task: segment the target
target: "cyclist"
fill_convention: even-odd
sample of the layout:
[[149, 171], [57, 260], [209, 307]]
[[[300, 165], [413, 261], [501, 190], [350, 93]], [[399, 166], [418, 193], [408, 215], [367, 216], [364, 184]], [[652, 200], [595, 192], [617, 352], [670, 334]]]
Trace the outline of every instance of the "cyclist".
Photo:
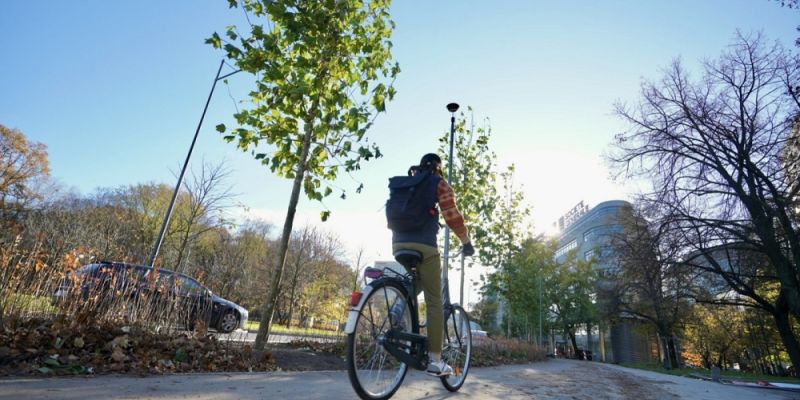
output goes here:
[[[404, 232], [392, 231], [393, 252], [402, 249], [413, 249], [422, 253], [423, 260], [417, 269], [417, 292], [422, 289], [426, 303], [427, 327], [429, 346], [429, 360], [427, 372], [438, 377], [453, 374], [453, 369], [441, 359], [443, 339], [443, 314], [441, 294], [441, 260], [437, 244], [437, 235], [439, 228], [438, 218], [431, 218], [419, 231]], [[459, 238], [463, 245], [462, 251], [466, 257], [475, 254], [462, 214], [457, 210], [454, 189], [442, 178], [441, 159], [438, 155], [430, 153], [423, 156], [418, 166], [412, 166], [408, 171], [410, 175], [425, 171], [429, 171], [436, 187], [435, 196], [445, 222]], [[437, 213], [435, 206], [429, 211], [434, 217]]]

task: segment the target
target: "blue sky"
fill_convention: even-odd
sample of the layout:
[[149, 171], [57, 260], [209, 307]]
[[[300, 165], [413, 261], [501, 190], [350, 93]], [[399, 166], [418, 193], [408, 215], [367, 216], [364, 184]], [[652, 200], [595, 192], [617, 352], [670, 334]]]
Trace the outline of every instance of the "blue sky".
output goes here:
[[[398, 97], [378, 119], [369, 137], [380, 144], [386, 157], [366, 165], [357, 178], [367, 186], [363, 194], [325, 202], [334, 215], [326, 227], [340, 235], [350, 250], [363, 245], [374, 258], [388, 258], [388, 238], [381, 209], [386, 196], [386, 177], [402, 172], [422, 154], [436, 149], [436, 139], [449, 128], [449, 115], [443, 106], [452, 100], [474, 108], [476, 122], [490, 117], [493, 132], [492, 145], [503, 165], [513, 162], [519, 167], [516, 182], [533, 208], [535, 228], [542, 230], [581, 199], [592, 205], [604, 200], [628, 197], [628, 188], [607, 180], [608, 173], [600, 157], [621, 125], [611, 113], [614, 100], [635, 101], [641, 78], [658, 79], [660, 69], [679, 56], [692, 68], [702, 59], [716, 57], [730, 42], [737, 28], [745, 32], [760, 31], [792, 49], [800, 14], [769, 0], [661, 1], [404, 1], [396, 1], [391, 10], [397, 27], [393, 37], [395, 57], [403, 69], [396, 83]], [[119, 1], [82, 0], [78, 1], [5, 1], [0, 8], [0, 124], [20, 129], [31, 139], [47, 144], [53, 176], [64, 185], [85, 194], [95, 189], [152, 181], [174, 184], [173, 173], [182, 163], [222, 54], [203, 43], [210, 34], [242, 21], [241, 11], [228, 9], [227, 0]], [[288, 198], [289, 182], [272, 177], [267, 169], [222, 140], [213, 128], [220, 121], [232, 127], [233, 99], [244, 100], [251, 78], [241, 74], [230, 78], [231, 87], [217, 86], [192, 163], [227, 161], [234, 173], [230, 182], [252, 214], [281, 222]], [[300, 222], [314, 222], [322, 207], [305, 199], [300, 206]], [[356, 187], [348, 178], [339, 184]]]

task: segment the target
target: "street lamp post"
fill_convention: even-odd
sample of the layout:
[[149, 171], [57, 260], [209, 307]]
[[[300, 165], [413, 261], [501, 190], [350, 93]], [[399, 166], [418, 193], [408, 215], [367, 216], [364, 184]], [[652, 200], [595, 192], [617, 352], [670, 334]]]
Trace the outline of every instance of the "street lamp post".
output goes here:
[[[456, 103], [449, 103], [446, 107], [451, 114], [451, 119], [450, 140], [449, 147], [448, 170], [448, 184], [452, 184], [452, 177], [453, 155], [454, 145], [455, 123], [455, 112], [459, 109], [459, 105]], [[444, 267], [442, 272], [443, 278], [443, 282], [447, 279], [449, 268], [449, 254], [450, 230], [449, 226], [445, 225], [444, 259]]]

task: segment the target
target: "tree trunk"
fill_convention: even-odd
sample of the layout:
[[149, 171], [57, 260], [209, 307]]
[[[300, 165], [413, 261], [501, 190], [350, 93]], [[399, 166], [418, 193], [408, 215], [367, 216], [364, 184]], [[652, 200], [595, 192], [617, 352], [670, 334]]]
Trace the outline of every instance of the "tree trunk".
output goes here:
[[313, 127], [311, 123], [307, 123], [305, 127], [305, 133], [302, 144], [301, 153], [296, 174], [294, 180], [288, 208], [285, 220], [278, 253], [276, 258], [267, 298], [264, 303], [259, 327], [254, 346], [254, 350], [263, 351], [268, 340], [270, 327], [271, 322], [279, 292], [281, 279], [288, 251], [288, 246], [298, 202], [303, 179], [307, 170], [307, 160], [313, 134]]
[[675, 347], [674, 338], [666, 328], [658, 327], [663, 357], [663, 367], [668, 370], [670, 370], [678, 367], [677, 356]]
[[507, 300], [508, 307], [508, 321], [507, 332], [507, 336], [510, 340], [512, 333], [512, 313], [511, 304], [510, 300]]
[[570, 339], [573, 348], [574, 354], [574, 358], [578, 359], [581, 357], [580, 356], [578, 352], [578, 348], [576, 338], [574, 331], [574, 330], [568, 328], [567, 331], [568, 331], [568, 335]]
[[295, 273], [293, 279], [290, 295], [289, 302], [289, 307], [287, 320], [286, 325], [287, 328], [291, 328], [291, 326], [293, 315], [295, 300], [295, 293], [297, 282], [297, 273]]
[[797, 366], [800, 366], [800, 345], [792, 330], [790, 318], [788, 310], [781, 312], [780, 310], [772, 315], [776, 321], [776, 325], [786, 350], [790, 358], [792, 365], [795, 366], [795, 370], [794, 374], [797, 375]]

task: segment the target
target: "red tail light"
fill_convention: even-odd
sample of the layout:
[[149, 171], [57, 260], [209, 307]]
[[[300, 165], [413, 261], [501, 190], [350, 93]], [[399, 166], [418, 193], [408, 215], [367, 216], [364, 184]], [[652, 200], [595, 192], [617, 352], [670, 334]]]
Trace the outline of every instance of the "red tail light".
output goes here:
[[358, 305], [360, 301], [362, 296], [362, 292], [357, 291], [353, 291], [351, 294], [350, 305], [354, 307]]

